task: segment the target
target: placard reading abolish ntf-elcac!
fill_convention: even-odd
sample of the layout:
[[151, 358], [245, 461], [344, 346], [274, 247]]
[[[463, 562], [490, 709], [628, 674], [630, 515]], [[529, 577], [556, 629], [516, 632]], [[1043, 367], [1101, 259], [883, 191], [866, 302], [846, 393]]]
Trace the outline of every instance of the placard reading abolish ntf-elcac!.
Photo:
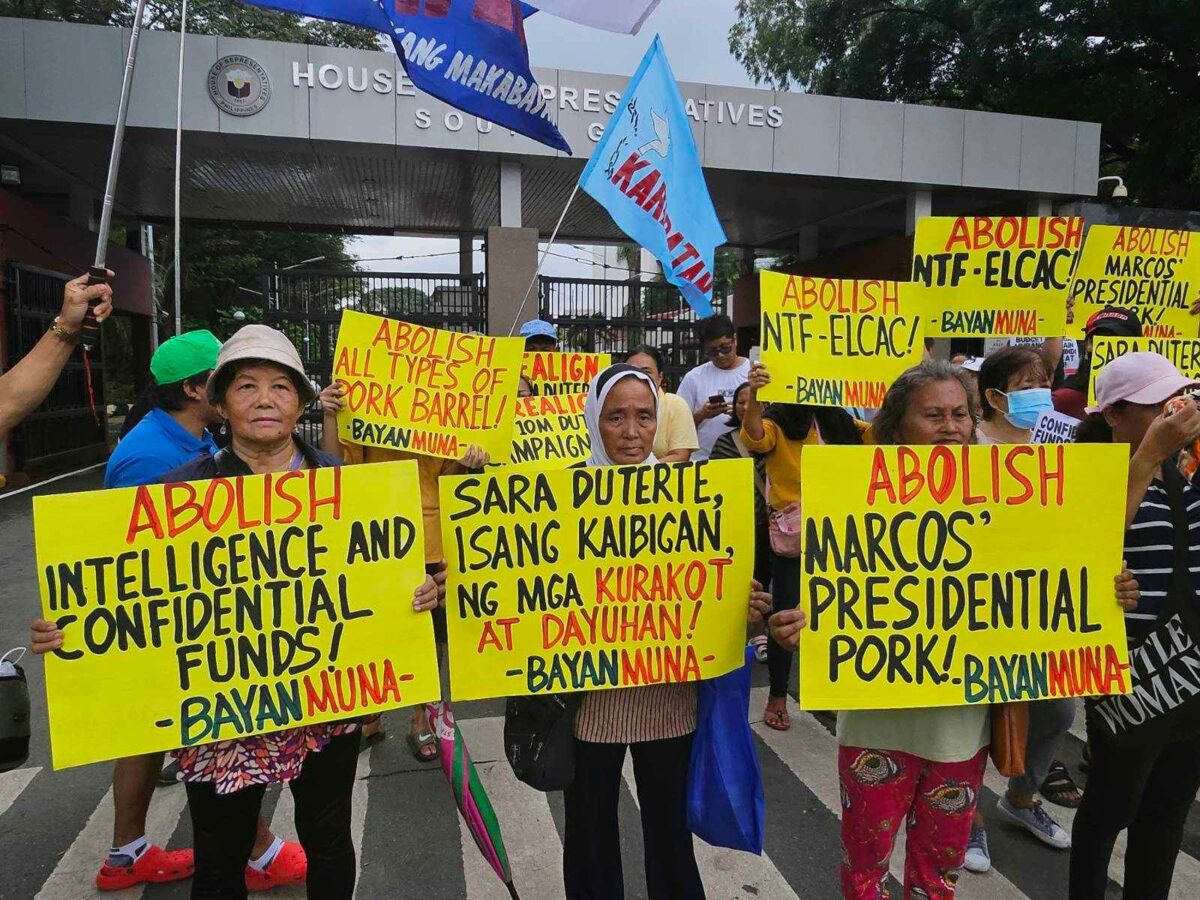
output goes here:
[[1068, 284], [1082, 240], [1083, 219], [1070, 217], [1025, 218], [1009, 217], [925, 217], [917, 221], [912, 278], [916, 282], [914, 298], [930, 316], [926, 337], [1060, 336], [1064, 333]]
[[339, 439], [347, 442], [458, 460], [469, 446], [478, 445], [493, 459], [506, 459], [510, 449], [523, 346], [521, 338], [498, 338], [440, 330], [348, 310], [343, 311], [332, 377], [346, 387], [346, 406], [338, 418]]
[[542, 351], [524, 353], [522, 374], [529, 380], [533, 395], [544, 395], [587, 392], [591, 382], [599, 372], [609, 367], [612, 363], [611, 355], [606, 353], [584, 353], [565, 351]]
[[516, 472], [442, 479], [440, 483], [444, 546], [449, 569], [447, 591], [452, 695], [456, 700], [601, 689], [698, 680], [724, 674], [742, 664], [753, 555], [753, 471], [749, 459], [691, 464], [626, 467], [593, 467], [534, 473]]
[[[809, 619], [800, 646], [800, 696], [806, 708], [839, 710], [947, 706], [1128, 692], [1124, 615], [1114, 599], [1113, 578], [1121, 569], [1128, 449], [1122, 445], [1051, 445], [807, 447], [801, 479], [804, 505], [801, 605]], [[1086, 540], [1080, 540], [1081, 523], [1086, 523]]]
[[[64, 646], [45, 660], [52, 755], [58, 768], [340, 720], [437, 699], [440, 691], [431, 616], [412, 611], [413, 592], [425, 578], [421, 505], [416, 463], [399, 462], [42, 497], [33, 501], [37, 564], [44, 615], [64, 632]], [[132, 696], [115, 715], [114, 697]]]
[[1088, 319], [1096, 312], [1110, 306], [1134, 309], [1139, 317], [1145, 337], [1192, 338], [1197, 336], [1197, 321], [1190, 313], [1191, 304], [1200, 298], [1200, 238], [1187, 231], [1126, 226], [1091, 225], [1088, 229], [1079, 261], [1070, 286], [1070, 294], [1075, 304], [1074, 322], [1067, 333], [1081, 338]]
[[758, 395], [764, 401], [816, 405], [879, 408], [890, 384], [905, 370], [922, 360], [924, 321], [911, 297], [911, 284], [879, 280], [842, 280], [790, 275], [764, 271], [761, 275], [761, 360], [773, 379]]
[[562, 469], [586, 460], [590, 454], [590, 441], [584, 418], [583, 410], [587, 395], [583, 393], [574, 393], [518, 398], [511, 453], [509, 459], [509, 465], [540, 469]]

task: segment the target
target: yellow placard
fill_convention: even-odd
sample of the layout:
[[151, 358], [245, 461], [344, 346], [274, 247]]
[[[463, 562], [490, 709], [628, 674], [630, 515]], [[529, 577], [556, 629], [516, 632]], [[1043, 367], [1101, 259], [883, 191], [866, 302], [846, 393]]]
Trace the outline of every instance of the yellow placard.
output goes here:
[[[64, 632], [63, 648], [45, 658], [52, 757], [57, 768], [341, 720], [438, 699], [440, 691], [431, 617], [412, 610], [414, 590], [425, 578], [421, 507], [416, 463], [398, 462], [34, 498], [34, 528], [43, 614]], [[114, 719], [114, 698], [128, 695], [133, 701]]]
[[563, 469], [585, 460], [590, 456], [590, 441], [583, 415], [586, 393], [544, 395], [518, 399], [509, 465], [542, 470]]
[[483, 448], [493, 459], [505, 459], [510, 449], [523, 346], [521, 338], [498, 338], [435, 329], [349, 310], [342, 313], [332, 377], [346, 388], [346, 407], [338, 417], [338, 431], [341, 441], [458, 460], [472, 444]]
[[1082, 338], [1087, 321], [1092, 315], [1108, 306], [1132, 309], [1138, 314], [1145, 337], [1171, 338], [1191, 338], [1197, 335], [1197, 321], [1189, 312], [1192, 303], [1200, 298], [1200, 238], [1187, 231], [1097, 224], [1089, 226], [1081, 255], [1070, 286], [1070, 295], [1075, 301], [1074, 322], [1067, 334]]
[[611, 355], [606, 353], [592, 353], [544, 351], [524, 353], [522, 374], [529, 380], [534, 395], [548, 395], [570, 393], [586, 393], [596, 375], [612, 364]]
[[1092, 342], [1092, 357], [1088, 399], [1090, 405], [1096, 404], [1096, 380], [1099, 373], [1116, 358], [1134, 352], [1151, 352], [1159, 354], [1169, 359], [1183, 375], [1200, 381], [1200, 339], [1129, 338], [1095, 335]]
[[761, 272], [761, 360], [773, 380], [758, 394], [761, 401], [879, 409], [889, 386], [901, 373], [922, 360], [924, 319], [912, 298], [912, 284], [878, 280], [843, 280], [791, 275], [767, 271]]
[[742, 664], [754, 551], [752, 463], [748, 459], [659, 466], [579, 468], [537, 473], [512, 472], [441, 479], [441, 511], [449, 574], [447, 593], [452, 694], [455, 700], [601, 689], [697, 680], [721, 675]]
[[925, 217], [917, 220], [911, 281], [916, 282], [914, 298], [930, 316], [926, 337], [981, 337], [1060, 336], [1064, 335], [1069, 280], [1082, 241], [1083, 219], [1072, 217], [1022, 218], [1016, 217]]
[[[802, 471], [803, 545], [800, 604], [809, 618], [800, 645], [800, 701], [805, 708], [838, 710], [949, 706], [1129, 692], [1124, 618], [1113, 594], [1113, 579], [1121, 568], [1129, 448], [1112, 444], [1052, 445], [806, 447]], [[1079, 528], [1086, 521], [1087, 540], [1079, 541]]]

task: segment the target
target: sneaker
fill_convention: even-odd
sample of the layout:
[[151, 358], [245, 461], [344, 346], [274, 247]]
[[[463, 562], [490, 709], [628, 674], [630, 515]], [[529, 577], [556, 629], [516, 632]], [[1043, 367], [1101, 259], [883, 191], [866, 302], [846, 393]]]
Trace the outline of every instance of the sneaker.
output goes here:
[[194, 858], [192, 849], [169, 851], [152, 844], [136, 862], [129, 866], [110, 866], [106, 861], [97, 874], [96, 879], [97, 888], [102, 891], [114, 891], [127, 889], [145, 883], [167, 883], [191, 877], [194, 871]]
[[159, 786], [170, 786], [182, 782], [182, 777], [177, 759], [171, 758], [167, 765], [161, 770], [158, 779]]
[[1006, 797], [1002, 797], [997, 805], [998, 812], [1013, 822], [1023, 826], [1033, 835], [1048, 845], [1058, 849], [1069, 849], [1071, 845], [1070, 835], [1047, 813], [1037, 800], [1030, 808], [1017, 808], [1011, 805]]
[[963, 865], [968, 871], [976, 873], [987, 873], [991, 867], [991, 862], [986, 829], [981, 826], [973, 825], [971, 831], [964, 859]]
[[293, 842], [285, 842], [276, 855], [271, 864], [261, 871], [247, 865], [245, 873], [246, 884], [248, 892], [259, 892], [266, 891], [278, 886], [300, 884], [306, 882], [307, 862], [305, 853], [300, 844]]

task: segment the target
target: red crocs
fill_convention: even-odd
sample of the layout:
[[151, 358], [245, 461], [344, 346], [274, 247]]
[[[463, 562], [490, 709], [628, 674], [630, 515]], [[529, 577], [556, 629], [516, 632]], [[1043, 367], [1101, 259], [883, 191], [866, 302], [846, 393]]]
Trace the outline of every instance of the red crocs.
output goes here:
[[169, 851], [152, 844], [131, 867], [113, 867], [105, 863], [96, 875], [96, 887], [102, 891], [115, 891], [130, 888], [143, 883], [167, 883], [190, 877], [194, 874], [194, 857], [192, 849]]
[[285, 842], [270, 865], [263, 872], [247, 865], [245, 875], [248, 892], [260, 892], [269, 890], [277, 886], [299, 884], [305, 882], [307, 871], [307, 859], [304, 851], [300, 844], [293, 842]]

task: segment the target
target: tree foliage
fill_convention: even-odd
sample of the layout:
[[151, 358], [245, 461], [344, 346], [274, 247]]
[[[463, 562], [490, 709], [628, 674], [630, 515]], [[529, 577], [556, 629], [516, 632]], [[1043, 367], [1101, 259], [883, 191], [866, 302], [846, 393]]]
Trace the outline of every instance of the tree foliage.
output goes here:
[[1200, 4], [1192, 0], [738, 0], [738, 18], [729, 35], [730, 49], [756, 81], [825, 94], [946, 105], [981, 110], [1094, 121], [1102, 124], [1102, 170], [1127, 177], [1132, 198], [1148, 206], [1200, 207]]

